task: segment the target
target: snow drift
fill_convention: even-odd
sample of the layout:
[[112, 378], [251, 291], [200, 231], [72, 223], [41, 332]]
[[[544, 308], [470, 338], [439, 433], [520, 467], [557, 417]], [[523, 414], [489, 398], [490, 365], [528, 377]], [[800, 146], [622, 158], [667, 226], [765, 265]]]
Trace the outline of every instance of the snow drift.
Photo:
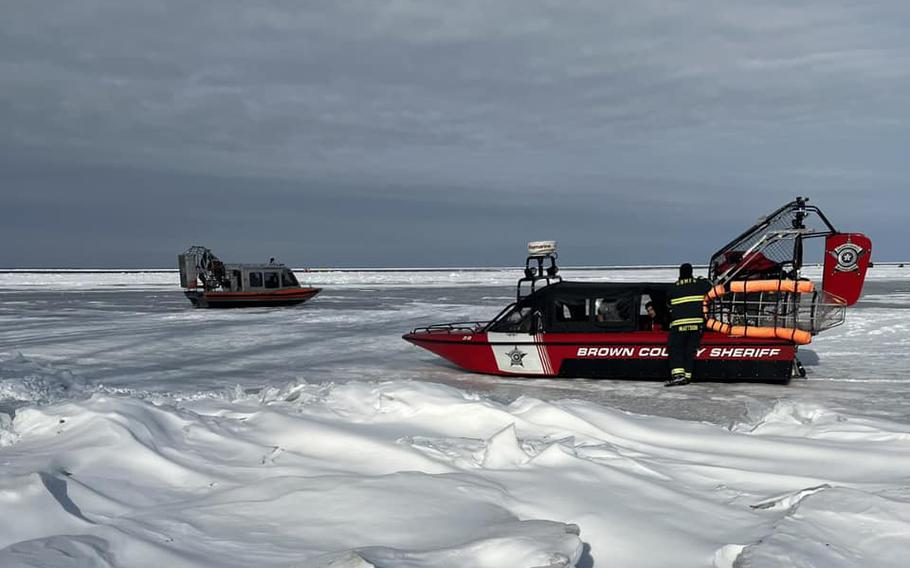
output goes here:
[[910, 471], [910, 427], [882, 420], [858, 419], [819, 408], [781, 403], [756, 421], [732, 427], [631, 414], [583, 401], [548, 402], [526, 397], [504, 405], [451, 387], [408, 381], [296, 384], [251, 394], [229, 390], [174, 400], [92, 394], [84, 399], [22, 408], [5, 424], [0, 459], [0, 564], [7, 566], [274, 566], [481, 567], [731, 565], [889, 566], [910, 551], [910, 543], [900, 537], [910, 525], [906, 471]]

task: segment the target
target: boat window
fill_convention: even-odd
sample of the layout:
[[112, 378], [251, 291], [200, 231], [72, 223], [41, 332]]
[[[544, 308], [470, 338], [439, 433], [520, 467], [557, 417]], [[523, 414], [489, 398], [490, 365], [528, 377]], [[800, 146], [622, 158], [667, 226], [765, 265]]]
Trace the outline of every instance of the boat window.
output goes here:
[[593, 290], [590, 295], [576, 292], [554, 294], [549, 308], [546, 328], [548, 332], [563, 333], [597, 333], [607, 331], [634, 331], [638, 307], [637, 302], [639, 296], [629, 293], [621, 293], [608, 296]]
[[279, 288], [279, 276], [278, 272], [268, 271], [270, 272], [264, 272], [264, 281], [265, 287], [270, 289]]
[[634, 312], [635, 304], [631, 296], [623, 296], [619, 297], [599, 297], [593, 299], [593, 313], [595, 322], [601, 326], [607, 327], [622, 328], [627, 327], [633, 323], [635, 316]]
[[232, 270], [232, 275], [230, 281], [230, 286], [231, 290], [238, 291], [242, 289], [242, 274], [240, 270]]
[[299, 285], [297, 280], [293, 272], [289, 270], [284, 270], [281, 274], [281, 281], [282, 287], [293, 287]]
[[262, 272], [249, 272], [249, 284], [251, 288], [257, 288], [262, 287], [263, 283]]
[[555, 313], [555, 318], [557, 322], [579, 322], [588, 320], [588, 311], [587, 307], [588, 301], [584, 298], [566, 298], [564, 299], [557, 299], [555, 303], [556, 310]]
[[597, 298], [594, 300], [595, 312], [595, 322], [613, 323], [622, 322], [631, 319], [631, 302], [625, 298]]
[[540, 315], [532, 306], [526, 306], [521, 308], [516, 308], [496, 323], [491, 330], [496, 332], [515, 333], [536, 333], [540, 332], [542, 327]]

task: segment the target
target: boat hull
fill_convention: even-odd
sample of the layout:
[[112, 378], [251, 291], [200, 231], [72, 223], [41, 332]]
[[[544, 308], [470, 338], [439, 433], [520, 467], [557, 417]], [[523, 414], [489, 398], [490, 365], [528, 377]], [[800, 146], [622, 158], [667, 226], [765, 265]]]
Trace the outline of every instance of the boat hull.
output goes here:
[[[405, 340], [434, 353], [469, 371], [504, 376], [601, 378], [610, 379], [664, 380], [669, 376], [666, 332], [602, 333], [598, 334], [568, 333], [524, 334], [473, 332], [461, 330], [419, 330], [402, 336]], [[761, 340], [730, 337], [716, 332], [706, 332], [702, 339], [694, 373], [696, 380], [788, 382], [792, 375], [796, 347], [793, 343], [780, 340]]]
[[185, 294], [196, 308], [233, 308], [290, 306], [300, 304], [316, 296], [322, 290], [318, 288], [294, 288], [257, 292], [224, 292], [210, 291], [206, 292], [192, 291], [185, 291]]

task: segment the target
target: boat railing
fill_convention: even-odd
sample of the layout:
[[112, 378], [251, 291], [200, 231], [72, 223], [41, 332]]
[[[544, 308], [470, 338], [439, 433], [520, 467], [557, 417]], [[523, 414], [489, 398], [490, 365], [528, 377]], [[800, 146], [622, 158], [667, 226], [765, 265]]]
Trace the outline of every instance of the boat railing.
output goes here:
[[800, 329], [815, 334], [842, 325], [845, 321], [846, 303], [823, 292], [816, 292], [802, 294], [762, 292], [744, 294], [732, 293], [713, 301], [705, 315], [732, 326]]
[[411, 333], [455, 332], [479, 333], [489, 322], [483, 321], [466, 321], [464, 322], [456, 322], [430, 325], [413, 329]]

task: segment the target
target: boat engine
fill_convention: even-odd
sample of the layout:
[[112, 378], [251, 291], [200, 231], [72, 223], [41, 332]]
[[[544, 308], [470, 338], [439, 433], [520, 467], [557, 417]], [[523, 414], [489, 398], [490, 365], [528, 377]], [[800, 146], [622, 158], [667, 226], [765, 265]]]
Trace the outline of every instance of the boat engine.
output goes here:
[[[844, 323], [846, 307], [858, 302], [871, 256], [871, 240], [862, 233], [839, 233], [817, 207], [808, 205], [808, 199], [800, 197], [767, 216], [714, 254], [709, 265], [709, 278], [717, 285], [705, 298], [704, 309], [708, 328], [734, 336], [786, 339], [798, 344], [809, 344], [813, 335]], [[825, 238], [825, 256], [821, 290], [801, 274], [805, 240], [814, 238]]]
[[182, 288], [193, 290], [197, 288], [200, 281], [205, 291], [214, 290], [224, 285], [225, 273], [224, 263], [207, 247], [193, 245], [182, 254], [178, 255], [178, 264], [180, 272], [180, 282]]

